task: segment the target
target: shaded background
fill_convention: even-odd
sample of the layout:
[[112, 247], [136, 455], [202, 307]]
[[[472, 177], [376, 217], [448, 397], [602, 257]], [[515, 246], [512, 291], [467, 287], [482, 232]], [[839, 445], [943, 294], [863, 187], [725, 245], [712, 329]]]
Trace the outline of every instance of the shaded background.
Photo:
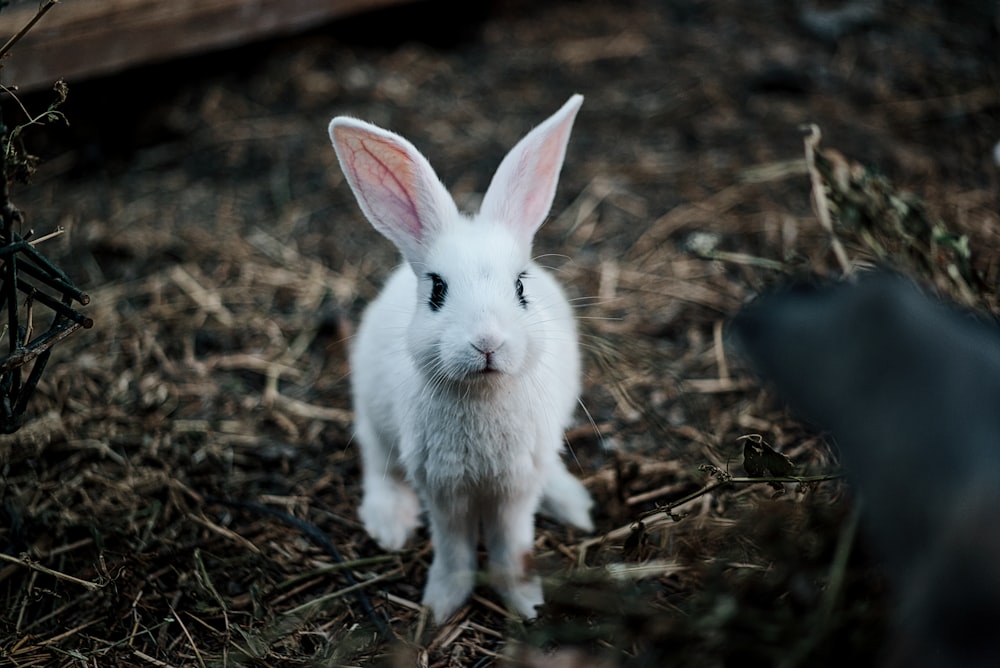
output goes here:
[[[0, 647], [23, 663], [120, 665], [366, 663], [377, 657], [424, 658], [432, 665], [486, 665], [505, 655], [538, 662], [524, 647], [579, 648], [624, 665], [829, 665], [870, 660], [884, 643], [885, 612], [893, 599], [860, 537], [845, 571], [831, 571], [851, 499], [838, 481], [775, 495], [768, 485], [726, 488], [680, 508], [680, 523], [658, 516], [639, 527], [642, 514], [709, 483], [703, 464], [739, 473], [740, 435], [760, 433], [808, 473], [834, 473], [837, 464], [821, 437], [799, 424], [757, 386], [720, 345], [721, 324], [746, 299], [782, 276], [755, 263], [708, 261], [691, 251], [700, 242], [720, 251], [770, 258], [825, 275], [838, 269], [810, 204], [800, 125], [815, 122], [829, 145], [922, 199], [930, 215], [969, 235], [981, 269], [995, 287], [1000, 172], [993, 153], [1000, 138], [1000, 63], [996, 4], [986, 2], [787, 3], [630, 0], [533, 3], [512, 0], [484, 3], [420, 2], [339, 20], [307, 33], [69, 84], [68, 121], [26, 131], [26, 146], [44, 160], [31, 183], [12, 193], [39, 235], [61, 226], [65, 234], [40, 246], [94, 298], [85, 311], [97, 324], [57, 347], [24, 429], [0, 441], [4, 502], [0, 546], [101, 587], [94, 590], [11, 563], [0, 570]], [[584, 94], [553, 211], [535, 245], [579, 302], [587, 359], [584, 407], [568, 437], [580, 475], [597, 498], [598, 543], [540, 519], [538, 551], [550, 584], [540, 622], [524, 630], [506, 621], [484, 588], [458, 620], [442, 629], [424, 628], [416, 609], [431, 549], [424, 533], [402, 555], [383, 556], [355, 521], [359, 478], [351, 434], [345, 350], [358, 315], [397, 262], [394, 249], [365, 223], [337, 167], [325, 130], [331, 116], [348, 113], [392, 129], [422, 149], [463, 208], [473, 209], [507, 148], [577, 91]], [[211, 497], [253, 500], [315, 523], [339, 548], [373, 603], [398, 639], [379, 641], [342, 571], [299, 530], [258, 512], [212, 503]], [[53, 96], [40, 91], [21, 98], [37, 114]], [[5, 121], [14, 124], [19, 106], [5, 100]], [[610, 578], [605, 564], [633, 573]]]

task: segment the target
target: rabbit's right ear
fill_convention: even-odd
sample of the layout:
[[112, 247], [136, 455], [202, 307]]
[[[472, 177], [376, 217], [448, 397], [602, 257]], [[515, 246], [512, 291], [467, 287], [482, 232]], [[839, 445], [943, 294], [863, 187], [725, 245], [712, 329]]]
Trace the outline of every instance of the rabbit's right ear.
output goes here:
[[411, 264], [420, 263], [424, 257], [428, 240], [444, 225], [459, 214], [454, 201], [424, 156], [404, 138], [370, 124], [348, 117], [335, 117], [329, 125], [329, 134], [342, 169], [362, 211], [375, 228], [393, 242]]
[[557, 112], [522, 138], [502, 160], [485, 194], [479, 215], [503, 222], [521, 234], [523, 240], [529, 244], [538, 227], [545, 221], [552, 205], [572, 126], [584, 98], [576, 93]]

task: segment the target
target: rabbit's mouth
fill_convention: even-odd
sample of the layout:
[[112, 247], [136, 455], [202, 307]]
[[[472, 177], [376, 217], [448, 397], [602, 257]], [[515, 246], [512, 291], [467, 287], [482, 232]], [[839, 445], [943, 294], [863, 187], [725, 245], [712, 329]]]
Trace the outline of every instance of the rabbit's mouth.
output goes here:
[[479, 368], [476, 373], [480, 376], [489, 376], [495, 374], [500, 373], [501, 369], [497, 366], [498, 351], [502, 344], [498, 345], [494, 343], [485, 341], [482, 343], [472, 345], [473, 349], [478, 353], [478, 360]]
[[484, 382], [491, 381], [496, 381], [508, 375], [509, 371], [503, 367], [496, 364], [494, 360], [484, 360], [478, 369], [471, 374], [472, 379]]
[[472, 375], [480, 377], [491, 376], [500, 373], [500, 370], [497, 366], [492, 354], [485, 354], [478, 362], [477, 366]]

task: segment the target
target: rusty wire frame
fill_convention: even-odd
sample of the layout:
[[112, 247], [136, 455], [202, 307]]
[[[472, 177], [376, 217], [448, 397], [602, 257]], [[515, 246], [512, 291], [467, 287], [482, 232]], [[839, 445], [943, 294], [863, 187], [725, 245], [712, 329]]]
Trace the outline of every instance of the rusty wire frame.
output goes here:
[[[6, 317], [0, 328], [0, 342], [5, 334], [8, 341], [7, 353], [0, 361], [0, 433], [13, 433], [21, 426], [27, 405], [35, 390], [51, 354], [52, 347], [78, 329], [93, 327], [93, 320], [73, 309], [73, 301], [87, 306], [90, 297], [75, 286], [68, 275], [43, 256], [31, 243], [15, 231], [23, 222], [23, 215], [10, 201], [6, 163], [7, 153], [4, 149], [2, 182], [0, 186], [0, 302], [0, 309], [6, 308]], [[33, 316], [36, 303], [46, 307], [55, 314], [46, 330], [34, 336]], [[0, 143], [6, 145], [7, 129], [0, 117]], [[23, 366], [33, 362], [29, 373], [24, 377]], [[19, 303], [19, 292], [24, 294], [23, 309]]]

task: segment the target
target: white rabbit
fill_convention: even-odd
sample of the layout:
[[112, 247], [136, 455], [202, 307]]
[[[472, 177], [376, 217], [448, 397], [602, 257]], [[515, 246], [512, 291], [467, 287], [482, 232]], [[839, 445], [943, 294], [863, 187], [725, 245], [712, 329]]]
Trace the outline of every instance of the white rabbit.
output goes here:
[[328, 129], [341, 166], [361, 208], [373, 226], [396, 245], [405, 259], [362, 318], [351, 353], [356, 436], [361, 446], [364, 495], [359, 514], [369, 534], [385, 549], [399, 550], [420, 523], [421, 503], [428, 513], [435, 552], [423, 598], [440, 624], [463, 604], [473, 589], [480, 529], [487, 550], [493, 584], [519, 614], [532, 619], [543, 600], [540, 580], [530, 572], [535, 512], [540, 509], [585, 531], [592, 531], [590, 493], [567, 470], [560, 456], [564, 432], [574, 412], [580, 386], [580, 363], [575, 320], [562, 289], [551, 276], [531, 259], [532, 238], [549, 213], [573, 122], [583, 98], [576, 94], [556, 113], [522, 139], [502, 161], [487, 190], [478, 216], [462, 215], [426, 159], [404, 138], [354, 118], [336, 117]]

